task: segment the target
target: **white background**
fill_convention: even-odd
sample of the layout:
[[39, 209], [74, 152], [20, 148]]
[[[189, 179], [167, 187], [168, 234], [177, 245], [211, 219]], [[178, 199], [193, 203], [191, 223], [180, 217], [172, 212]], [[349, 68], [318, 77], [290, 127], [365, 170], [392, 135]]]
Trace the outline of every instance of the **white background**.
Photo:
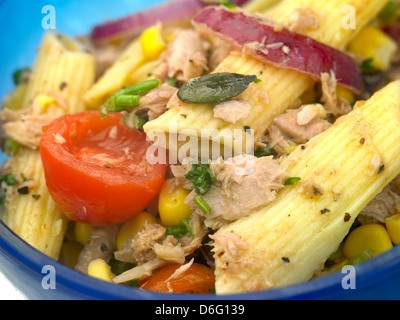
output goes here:
[[4, 275], [0, 273], [0, 300], [26, 300], [26, 298], [20, 291], [15, 288], [12, 284]]

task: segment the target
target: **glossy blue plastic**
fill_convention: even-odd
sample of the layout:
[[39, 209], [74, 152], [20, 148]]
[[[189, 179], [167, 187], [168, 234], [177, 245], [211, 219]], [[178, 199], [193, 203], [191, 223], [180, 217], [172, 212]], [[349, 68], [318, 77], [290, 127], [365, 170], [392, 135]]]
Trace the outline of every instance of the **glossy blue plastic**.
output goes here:
[[[0, 0], [0, 41], [1, 45], [0, 56], [0, 96], [3, 97], [13, 86], [11, 75], [15, 69], [33, 64], [38, 47], [45, 31], [42, 27], [42, 20], [45, 15], [41, 9], [46, 5], [52, 5], [56, 11], [56, 27], [58, 31], [72, 36], [90, 32], [92, 26], [106, 20], [126, 15], [134, 11], [162, 2], [158, 0], [149, 0], [145, 2], [136, 0], [123, 0], [109, 1], [103, 0], [67, 1], [58, 0], [46, 1]], [[214, 295], [199, 295], [165, 294], [150, 292], [104, 282], [84, 275], [64, 266], [40, 253], [20, 239], [0, 221], [0, 271], [22, 292], [30, 299], [173, 299], [181, 300], [196, 299], [222, 299]], [[340, 273], [289, 287], [253, 293], [224, 296], [224, 299], [244, 300], [289, 299], [400, 299], [400, 245], [393, 249], [371, 260], [356, 267], [356, 289], [345, 289], [347, 273]], [[56, 289], [46, 288], [47, 265], [55, 268], [56, 274]], [[6, 158], [1, 156], [0, 162]]]

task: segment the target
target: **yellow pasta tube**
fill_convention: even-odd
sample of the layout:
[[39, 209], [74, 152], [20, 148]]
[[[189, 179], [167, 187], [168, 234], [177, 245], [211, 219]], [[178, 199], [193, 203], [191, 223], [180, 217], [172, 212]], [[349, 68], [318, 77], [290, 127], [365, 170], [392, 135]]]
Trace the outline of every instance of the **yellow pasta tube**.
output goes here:
[[47, 95], [52, 97], [55, 101], [54, 107], [47, 110], [41, 110], [46, 113], [53, 114], [71, 113], [81, 111], [85, 108], [82, 97], [93, 84], [95, 77], [95, 64], [93, 56], [83, 51], [79, 44], [72, 39], [60, 34], [53, 32], [47, 32], [39, 50], [37, 58], [35, 62], [22, 105], [22, 109], [30, 106], [39, 95]]
[[10, 173], [14, 175], [19, 182], [17, 185], [6, 188], [5, 201], [2, 214], [2, 218], [8, 227], [29, 244], [50, 257], [57, 259], [64, 237], [68, 223], [68, 219], [56, 206], [47, 189], [39, 151], [21, 147], [17, 155], [13, 157], [3, 166], [2, 173]]
[[251, 12], [263, 12], [275, 5], [281, 0], [253, 0], [251, 1], [250, 1], [244, 5], [243, 4], [243, 8]]
[[398, 142], [400, 138], [400, 81], [392, 83], [377, 93], [367, 102], [359, 103], [351, 113], [341, 118], [330, 129], [310, 140], [304, 147], [299, 147], [287, 157], [283, 158], [281, 164], [290, 176], [302, 179], [292, 186], [287, 186], [278, 193], [276, 200], [262, 209], [221, 228], [213, 237], [215, 241], [214, 245], [216, 268], [216, 292], [220, 294], [281, 287], [309, 280], [337, 248], [345, 237], [360, 211], [393, 179], [400, 173], [400, 146]]
[[[150, 138], [155, 138], [160, 131], [170, 134], [176, 134], [184, 131], [189, 128], [195, 131], [199, 138], [202, 128], [220, 131], [238, 129], [248, 126], [253, 129], [256, 142], [264, 134], [275, 117], [294, 105], [304, 92], [312, 88], [314, 81], [308, 76], [295, 71], [278, 68], [264, 63], [254, 58], [245, 55], [232, 53], [218, 66], [215, 72], [227, 72], [256, 75], [261, 81], [240, 97], [252, 105], [252, 110], [247, 117], [233, 124], [214, 117], [213, 108], [207, 105], [190, 105], [177, 100], [170, 103], [170, 109], [158, 118], [145, 124], [144, 129]], [[383, 0], [354, 0], [351, 4], [355, 13], [356, 29], [347, 26], [346, 14], [342, 10], [348, 6], [348, 0], [331, 0], [327, 1], [305, 0], [285, 0], [280, 2], [271, 10], [267, 11], [269, 17], [279, 22], [287, 24], [305, 9], [308, 14], [313, 13], [316, 20], [315, 28], [309, 28], [305, 30], [306, 34], [320, 41], [341, 49], [356, 35], [358, 31], [376, 16], [387, 2]], [[176, 122], [177, 131], [170, 131], [169, 121]]]
[[145, 62], [145, 59], [141, 48], [140, 39], [134, 39], [122, 53], [115, 63], [100, 77], [89, 91], [84, 95], [84, 102], [89, 109], [98, 109], [105, 100], [113, 94], [123, 88], [132, 73]]
[[[3, 221], [18, 235], [32, 246], [51, 257], [57, 259], [64, 237], [67, 226], [68, 220], [56, 206], [47, 190], [44, 173], [39, 151], [21, 146], [17, 154], [3, 164], [2, 174], [12, 174], [19, 182], [7, 187], [3, 181], [2, 186], [6, 188], [4, 205], [1, 214]], [[26, 108], [38, 103], [41, 113], [53, 115], [84, 111], [83, 94], [93, 85], [95, 73], [95, 63], [92, 55], [82, 51], [79, 46], [74, 40], [49, 31], [45, 36], [34, 65], [30, 79], [27, 85], [26, 94], [23, 105]]]

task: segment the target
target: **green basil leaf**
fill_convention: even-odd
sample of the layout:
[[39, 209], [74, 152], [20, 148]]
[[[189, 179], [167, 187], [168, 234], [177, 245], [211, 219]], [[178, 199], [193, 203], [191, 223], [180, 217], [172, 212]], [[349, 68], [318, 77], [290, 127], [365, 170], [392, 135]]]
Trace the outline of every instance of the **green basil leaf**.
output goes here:
[[200, 77], [192, 78], [178, 90], [178, 96], [181, 101], [192, 104], [201, 104], [216, 105], [234, 98], [247, 89], [250, 83], [257, 79], [257, 76], [253, 75], [244, 75], [232, 73], [215, 73]]

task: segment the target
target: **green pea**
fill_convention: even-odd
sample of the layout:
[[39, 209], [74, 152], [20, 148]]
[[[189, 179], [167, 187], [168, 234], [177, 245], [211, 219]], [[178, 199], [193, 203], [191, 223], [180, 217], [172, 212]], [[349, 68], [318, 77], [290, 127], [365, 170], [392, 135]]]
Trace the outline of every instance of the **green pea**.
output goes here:
[[201, 104], [216, 105], [225, 101], [227, 101], [237, 96], [247, 89], [250, 83], [258, 78], [254, 75], [244, 75], [232, 73], [215, 73], [199, 77], [190, 79], [187, 83], [180, 88], [178, 92], [178, 96], [181, 101], [192, 104]]

